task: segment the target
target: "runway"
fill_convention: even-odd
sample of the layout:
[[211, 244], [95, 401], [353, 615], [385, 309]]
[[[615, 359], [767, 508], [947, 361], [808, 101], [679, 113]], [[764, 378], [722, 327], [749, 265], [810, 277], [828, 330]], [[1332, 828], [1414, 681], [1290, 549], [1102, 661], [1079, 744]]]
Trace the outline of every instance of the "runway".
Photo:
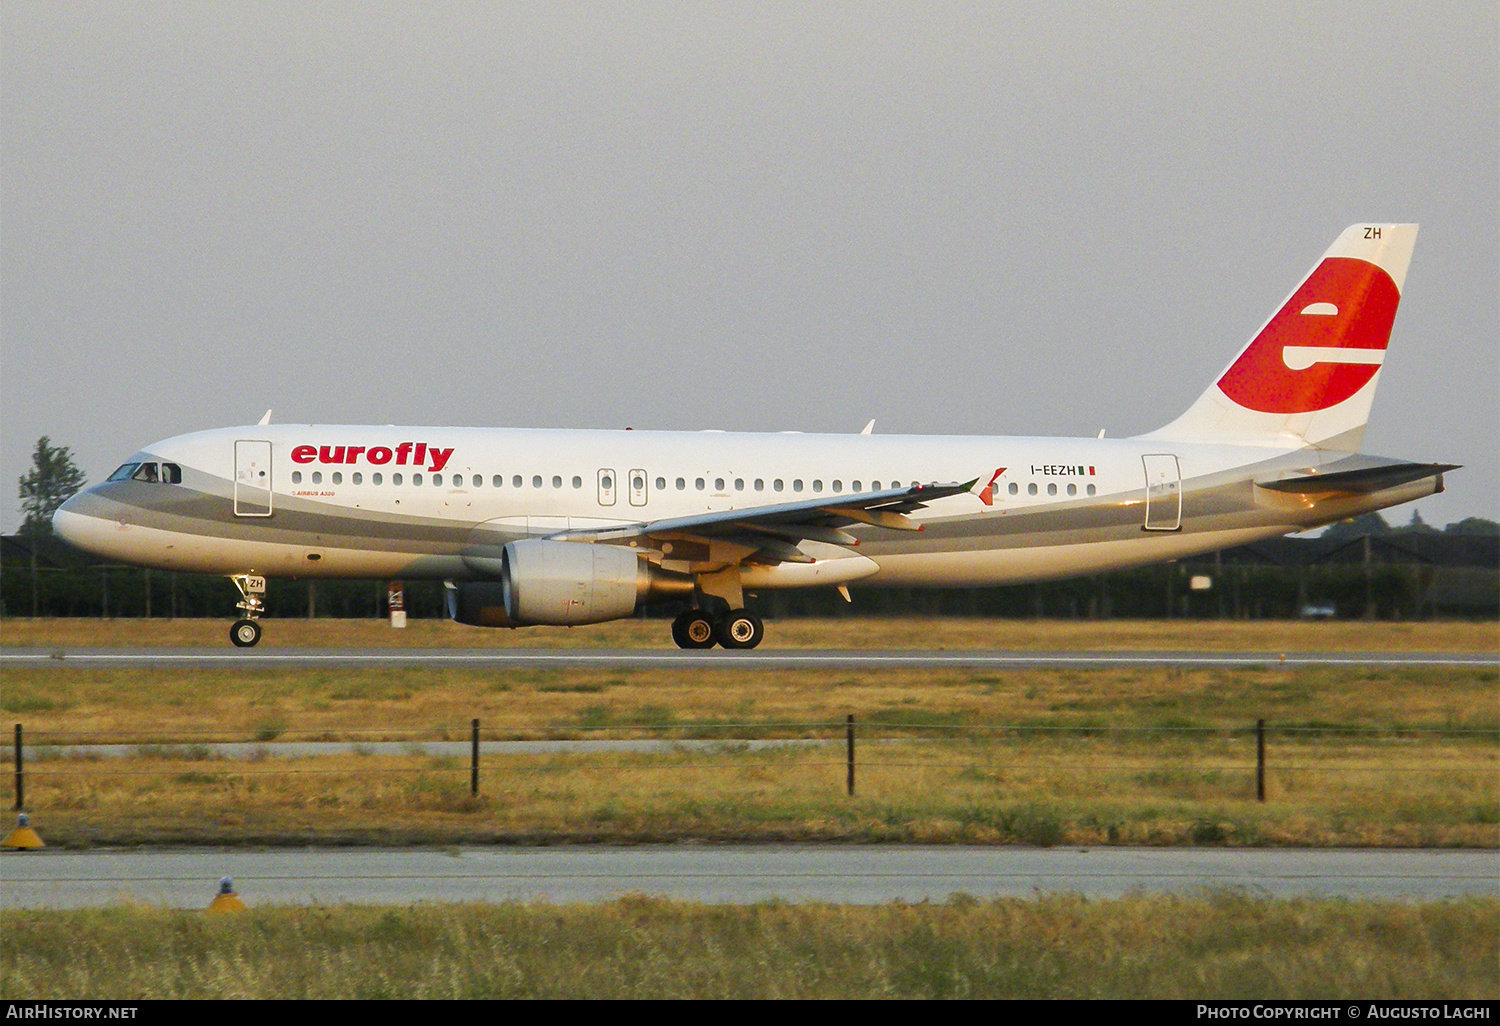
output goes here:
[[618, 649], [334, 649], [274, 648], [240, 650], [228, 648], [8, 648], [0, 651], [0, 669], [47, 667], [184, 667], [259, 669], [308, 667], [449, 666], [493, 669], [601, 668], [646, 670], [943, 669], [1035, 669], [1336, 667], [1447, 667], [1500, 669], [1500, 654], [1452, 652], [1316, 652], [1188, 651], [828, 650], [760, 649], [754, 651]]
[[1051, 849], [893, 846], [666, 846], [662, 847], [402, 850], [381, 849], [213, 850], [8, 853], [0, 857], [0, 906], [6, 909], [86, 907], [131, 902], [190, 909], [206, 907], [223, 876], [231, 876], [247, 905], [369, 904], [404, 905], [419, 902], [547, 901], [557, 903], [595, 902], [633, 892], [690, 901], [733, 904], [772, 900], [866, 904], [947, 900], [955, 892], [980, 897], [1026, 897], [1049, 892], [1071, 892], [1099, 900], [1136, 892], [1189, 894], [1225, 888], [1273, 898], [1306, 895], [1360, 899], [1438, 900], [1468, 896], [1500, 897], [1500, 852], [1462, 850], [1055, 848]]

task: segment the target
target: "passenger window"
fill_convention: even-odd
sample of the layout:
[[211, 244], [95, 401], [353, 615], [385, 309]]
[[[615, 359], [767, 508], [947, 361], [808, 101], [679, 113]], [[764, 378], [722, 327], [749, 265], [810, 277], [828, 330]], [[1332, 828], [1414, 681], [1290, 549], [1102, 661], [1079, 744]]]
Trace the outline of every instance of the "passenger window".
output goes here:
[[636, 491], [641, 491], [645, 489], [645, 480], [643, 476], [639, 475], [634, 475], [631, 480], [631, 488]]
[[[535, 488], [541, 488], [543, 485], [543, 478], [539, 475], [534, 475], [532, 481], [532, 486]], [[607, 482], [604, 487], [608, 487]]]
[[754, 484], [754, 490], [759, 492], [764, 490], [764, 479], [755, 479]]
[[655, 482], [655, 486], [658, 491], [662, 491], [666, 489], [666, 479], [662, 477], [658, 477]]
[[1047, 494], [1054, 497], [1057, 493], [1057, 485], [1054, 483], [1049, 483], [1047, 487]]
[[858, 479], [851, 482], [851, 491], [858, 493], [862, 490], [861, 483]]
[[775, 479], [773, 483], [773, 490], [776, 492], [782, 492], [784, 489], [784, 484], [782, 479]]
[[342, 472], [334, 472], [332, 475], [332, 483], [336, 485], [342, 483]]
[[1017, 483], [1011, 482], [1008, 487], [1008, 491], [1010, 495], [1014, 495], [1018, 494], [1019, 488]]
[[702, 478], [696, 478], [695, 481], [695, 488], [700, 491], [704, 490], [705, 486], [705, 480]]
[[1086, 490], [1087, 496], [1094, 496], [1096, 493], [1096, 489], [1094, 484], [1088, 484]]
[[321, 472], [314, 471], [311, 476], [312, 483], [317, 484], [321, 484], [322, 480], [322, 476]]
[[420, 473], [414, 473], [412, 476], [412, 482], [414, 486], [419, 486], [423, 484], [423, 475]]
[[1073, 496], [1077, 494], [1077, 488], [1076, 484], [1071, 483], [1067, 485], [1067, 493], [1069, 496]]
[[842, 482], [836, 479], [832, 483], [832, 490], [836, 493], [842, 492]]
[[723, 478], [715, 479], [714, 487], [716, 492], [722, 493], [725, 489], [725, 482]]
[[518, 488], [523, 487], [523, 479], [521, 475], [515, 475], [512, 480], [513, 487]]
[[403, 485], [403, 475], [400, 473], [393, 473], [392, 480], [393, 485], [398, 486]]
[[812, 484], [812, 490], [817, 493], [820, 493], [823, 489], [823, 483], [821, 479], [815, 479]]
[[675, 481], [675, 486], [677, 490], [685, 490], [685, 478], [678, 477]]
[[1034, 496], [1038, 494], [1038, 488], [1035, 482], [1028, 484], [1027, 490], [1029, 495]]
[[134, 480], [150, 483], [157, 483], [158, 479], [158, 471], [157, 464], [153, 463], [142, 463], [133, 476]]
[[735, 479], [734, 486], [736, 491], [744, 491], [744, 483], [743, 479]]
[[378, 472], [372, 474], [372, 482], [375, 486], [379, 486], [383, 484], [383, 475]]
[[801, 479], [794, 479], [792, 486], [794, 492], [800, 493], [803, 489], [803, 483]]
[[162, 463], [162, 482], [170, 484], [180, 484], [182, 479], [180, 466], [173, 463]]
[[302, 481], [302, 471], [293, 471], [291, 477], [293, 484], [300, 484]]
[[503, 487], [503, 475], [495, 474], [492, 479], [492, 487], [499, 488]]
[[483, 485], [483, 479], [482, 475], [476, 474], [472, 476], [472, 486], [475, 488], [481, 488]]
[[355, 472], [352, 476], [352, 483], [355, 485], [362, 485], [363, 481], [363, 475], [359, 472]]
[[876, 480], [871, 482], [871, 486], [873, 491], [878, 491], [882, 490], [880, 481]]
[[581, 477], [575, 475], [572, 479], [572, 487], [576, 489], [581, 489], [582, 485], [582, 481]]
[[[432, 477], [432, 482], [434, 486], [441, 486], [443, 481], [442, 474], [434, 474]], [[459, 482], [455, 482], [456, 485]]]
[[554, 475], [552, 479], [552, 487], [555, 489], [560, 489], [563, 484], [563, 478], [559, 475]]

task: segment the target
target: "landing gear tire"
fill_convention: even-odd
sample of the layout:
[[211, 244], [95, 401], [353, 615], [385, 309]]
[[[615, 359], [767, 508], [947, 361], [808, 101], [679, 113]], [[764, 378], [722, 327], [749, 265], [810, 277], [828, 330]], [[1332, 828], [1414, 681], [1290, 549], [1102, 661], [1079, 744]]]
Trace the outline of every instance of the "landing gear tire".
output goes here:
[[694, 609], [680, 614], [674, 621], [672, 627], [673, 640], [681, 649], [704, 649], [713, 647], [717, 640], [715, 624], [712, 618], [702, 610]]
[[255, 646], [260, 639], [262, 631], [258, 623], [250, 619], [240, 619], [233, 624], [230, 631], [230, 638], [236, 647], [246, 648]]
[[756, 615], [745, 610], [733, 610], [719, 621], [717, 629], [719, 643], [726, 649], [753, 649], [764, 639], [764, 626], [762, 620]]

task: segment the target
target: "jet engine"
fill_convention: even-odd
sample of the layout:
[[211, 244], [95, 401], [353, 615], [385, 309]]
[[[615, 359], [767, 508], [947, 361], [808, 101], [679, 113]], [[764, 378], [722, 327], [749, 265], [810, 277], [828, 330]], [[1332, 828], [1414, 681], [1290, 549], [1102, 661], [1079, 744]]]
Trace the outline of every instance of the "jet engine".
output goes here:
[[693, 580], [688, 576], [661, 571], [629, 547], [525, 538], [504, 546], [498, 582], [463, 582], [451, 586], [448, 605], [451, 617], [458, 622], [481, 626], [583, 625], [628, 617], [648, 598], [692, 594]]

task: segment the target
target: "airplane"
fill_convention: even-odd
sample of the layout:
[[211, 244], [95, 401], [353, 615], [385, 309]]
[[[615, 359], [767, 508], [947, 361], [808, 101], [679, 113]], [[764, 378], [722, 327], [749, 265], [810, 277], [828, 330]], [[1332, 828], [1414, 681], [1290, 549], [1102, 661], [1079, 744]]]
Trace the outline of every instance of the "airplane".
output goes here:
[[764, 622], [746, 607], [745, 594], [780, 588], [862, 585], [998, 585], [1082, 575], [1186, 557], [1309, 529], [1440, 492], [1451, 466], [1362, 455], [1361, 443], [1417, 233], [1415, 224], [1369, 224], [1348, 227], [1208, 389], [1179, 417], [1157, 430], [1128, 438], [971, 437], [874, 434], [872, 422], [857, 434], [498, 429], [269, 423], [182, 434], [137, 451], [104, 482], [72, 496], [54, 515], [54, 529], [71, 544], [101, 556], [147, 567], [227, 575], [242, 594], [230, 639], [241, 648], [258, 643], [266, 577], [444, 580], [448, 615], [462, 624], [490, 627], [590, 624], [628, 617], [648, 603], [682, 603], [670, 633], [681, 648], [753, 649], [765, 636]]

